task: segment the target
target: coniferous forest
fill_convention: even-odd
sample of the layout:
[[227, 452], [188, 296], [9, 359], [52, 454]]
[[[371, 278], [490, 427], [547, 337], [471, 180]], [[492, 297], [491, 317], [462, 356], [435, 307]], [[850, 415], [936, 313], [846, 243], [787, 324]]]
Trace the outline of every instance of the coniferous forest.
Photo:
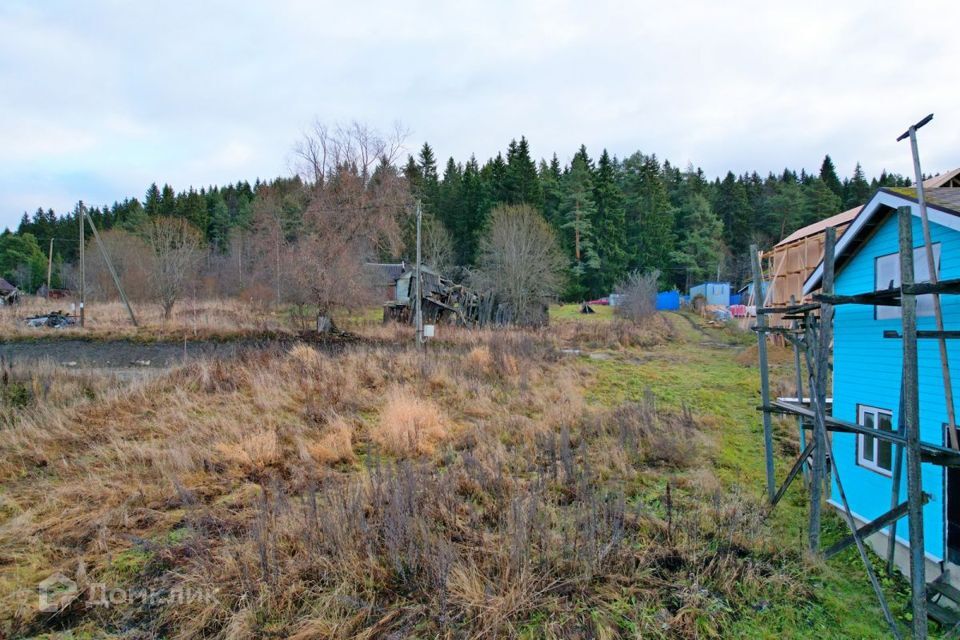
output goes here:
[[[525, 137], [510, 142], [505, 152], [482, 162], [473, 157], [439, 161], [429, 143], [390, 169], [410, 192], [409, 204], [420, 199], [427, 224], [444, 235], [450, 251], [442, 266], [454, 278], [462, 278], [476, 262], [479, 242], [492, 209], [499, 204], [529, 204], [541, 212], [555, 232], [569, 265], [563, 297], [573, 301], [606, 295], [630, 271], [660, 271], [661, 286], [684, 289], [700, 281], [718, 278], [740, 283], [749, 273], [748, 248], [752, 242], [767, 248], [800, 227], [864, 203], [877, 187], [910, 185], [908, 178], [885, 172], [869, 179], [858, 164], [843, 178], [828, 154], [816, 173], [789, 169], [763, 176], [756, 172], [710, 178], [693, 165], [681, 167], [641, 151], [620, 159], [604, 150], [595, 155], [582, 145], [566, 163], [557, 155], [535, 162]], [[311, 197], [310, 180], [296, 176], [177, 191], [172, 185], [150, 185], [143, 195], [107, 205], [78, 204], [71, 213], [39, 208], [32, 215], [24, 214], [17, 230], [0, 235], [0, 275], [30, 292], [46, 282], [47, 252], [53, 238], [54, 285], [68, 285], [69, 266], [77, 260], [77, 213], [84, 205], [99, 230], [135, 230], [145, 221], [160, 215], [184, 219], [197, 229], [207, 243], [206, 269], [241, 259], [245, 246], [257, 241], [259, 218], [270, 218], [282, 229], [283, 241], [294, 242]], [[400, 251], [368, 258], [387, 261], [411, 260], [414, 255], [413, 224], [406, 223]]]

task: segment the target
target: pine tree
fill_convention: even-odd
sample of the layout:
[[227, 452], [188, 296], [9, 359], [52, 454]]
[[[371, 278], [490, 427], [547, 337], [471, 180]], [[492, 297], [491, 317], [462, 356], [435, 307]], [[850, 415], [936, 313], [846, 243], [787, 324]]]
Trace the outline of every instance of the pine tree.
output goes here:
[[448, 161], [445, 168], [443, 178], [439, 186], [434, 216], [437, 221], [443, 224], [446, 229], [451, 232], [462, 218], [463, 214], [461, 210], [463, 205], [462, 198], [462, 170], [452, 157]]
[[480, 169], [475, 157], [471, 155], [464, 168], [461, 186], [462, 205], [460, 209], [460, 217], [453, 226], [454, 245], [457, 262], [462, 265], [471, 265], [475, 263], [479, 240], [483, 232], [491, 205], [481, 175]]
[[843, 197], [843, 187], [836, 171], [833, 161], [829, 155], [825, 155], [819, 171], [819, 177], [828, 188], [838, 197]]
[[713, 209], [722, 222], [724, 230], [724, 240], [733, 255], [739, 256], [747, 253], [750, 240], [750, 227], [754, 216], [747, 194], [746, 188], [742, 181], [737, 179], [732, 172], [728, 172], [722, 182], [717, 186]]
[[505, 191], [509, 204], [529, 204], [538, 209], [543, 208], [543, 194], [538, 177], [536, 166], [530, 156], [528, 143], [525, 137], [521, 137], [520, 142], [512, 140], [508, 148]]
[[619, 168], [605, 148], [598, 162], [594, 178], [594, 197], [596, 205], [596, 213], [593, 227], [596, 240], [596, 251], [600, 264], [594, 280], [589, 283], [592, 297], [609, 293], [626, 272], [626, 216], [624, 196], [618, 184]]
[[861, 164], [857, 162], [852, 178], [844, 184], [844, 200], [843, 205], [846, 210], [866, 203], [870, 195], [870, 186], [864, 175]]
[[541, 160], [539, 171], [539, 178], [544, 199], [543, 212], [546, 219], [558, 234], [563, 224], [561, 213], [562, 191], [561, 186], [562, 170], [557, 155], [554, 153], [549, 164]]
[[689, 209], [687, 233], [679, 242], [677, 248], [672, 255], [674, 263], [685, 275], [685, 287], [714, 278], [723, 255], [722, 230], [722, 223], [712, 211], [708, 202], [704, 196], [693, 192], [685, 206]]
[[805, 226], [839, 213], [842, 205], [840, 197], [833, 192], [822, 179], [817, 178], [804, 188], [804, 195], [807, 203], [805, 218], [799, 222], [801, 226]]
[[160, 215], [160, 201], [161, 197], [160, 192], [156, 183], [152, 183], [145, 194], [144, 207], [145, 214], [150, 218], [154, 218]]
[[488, 161], [481, 170], [481, 175], [491, 207], [508, 202], [509, 195], [507, 187], [507, 166], [502, 154], [498, 153], [496, 157]]
[[596, 248], [593, 225], [596, 214], [591, 171], [582, 156], [577, 155], [572, 162], [569, 173], [563, 178], [563, 200], [562, 209], [565, 220], [563, 227], [565, 233], [564, 242], [572, 259], [571, 278], [567, 293], [567, 298], [584, 300], [590, 292], [589, 284], [596, 281], [596, 274], [600, 267], [600, 261]]
[[420, 185], [421, 197], [424, 211], [430, 213], [436, 214], [436, 200], [438, 192], [439, 180], [437, 165], [434, 153], [429, 144], [425, 142], [418, 155], [417, 166], [420, 177]]
[[668, 274], [675, 239], [673, 227], [674, 213], [662, 175], [659, 163], [655, 156], [646, 156], [638, 152], [624, 160], [622, 186], [626, 201], [626, 231], [627, 265], [628, 270], [650, 271], [654, 269], [660, 270], [662, 274]]
[[168, 184], [164, 184], [161, 193], [159, 205], [159, 212], [160, 216], [173, 217], [177, 214], [177, 197], [172, 187]]
[[207, 196], [206, 206], [208, 221], [205, 227], [208, 240], [211, 246], [220, 253], [226, 253], [229, 243], [229, 233], [230, 223], [228, 206], [219, 190], [212, 190]]

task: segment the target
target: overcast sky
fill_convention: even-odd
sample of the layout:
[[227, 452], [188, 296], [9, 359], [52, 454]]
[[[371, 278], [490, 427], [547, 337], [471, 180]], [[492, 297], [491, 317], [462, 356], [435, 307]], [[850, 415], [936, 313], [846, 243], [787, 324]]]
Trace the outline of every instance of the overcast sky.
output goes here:
[[411, 130], [410, 151], [429, 141], [440, 158], [490, 157], [515, 137], [527, 135], [536, 158], [556, 152], [566, 161], [582, 142], [596, 156], [604, 147], [621, 157], [640, 149], [683, 166], [692, 161], [712, 176], [749, 170], [817, 169], [824, 154], [830, 152], [843, 176], [860, 160], [869, 176], [883, 170], [911, 173], [909, 147], [893, 140], [907, 125], [934, 111], [936, 119], [921, 132], [924, 171], [937, 172], [960, 166], [960, 90], [954, 74], [960, 54], [959, 2], [762, 2], [731, 9], [723, 2], [416, 2], [324, 2], [313, 0], [241, 2], [3, 0], [0, 4], [0, 226], [15, 226], [22, 213], [43, 206], [65, 212], [79, 199], [97, 205], [143, 193], [150, 182], [168, 182], [177, 188], [289, 174], [291, 145], [316, 117], [328, 123], [356, 119], [387, 130], [397, 120]]

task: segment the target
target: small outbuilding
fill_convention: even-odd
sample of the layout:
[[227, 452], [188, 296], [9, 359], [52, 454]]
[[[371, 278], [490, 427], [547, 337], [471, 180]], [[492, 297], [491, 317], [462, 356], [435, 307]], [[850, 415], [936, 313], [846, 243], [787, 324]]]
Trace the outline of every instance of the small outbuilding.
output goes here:
[[707, 282], [691, 287], [689, 295], [692, 302], [699, 297], [703, 298], [706, 305], [728, 306], [730, 303], [730, 295], [731, 287], [729, 282]]
[[18, 288], [0, 276], [0, 305], [6, 305], [13, 304], [19, 301], [20, 293]]

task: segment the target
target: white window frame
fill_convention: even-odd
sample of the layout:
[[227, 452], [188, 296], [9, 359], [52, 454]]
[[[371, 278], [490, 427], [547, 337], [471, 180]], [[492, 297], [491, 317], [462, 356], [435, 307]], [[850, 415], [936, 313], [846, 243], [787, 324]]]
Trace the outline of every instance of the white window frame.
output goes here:
[[[856, 460], [857, 465], [888, 477], [892, 476], [892, 471], [883, 467], [878, 464], [880, 447], [882, 443], [878, 438], [871, 438], [871, 457], [867, 456], [866, 446], [867, 440], [863, 434], [857, 434]], [[879, 430], [880, 416], [886, 416], [889, 420], [892, 432], [894, 428], [892, 411], [865, 405], [858, 405], [857, 425], [866, 426], [866, 416], [871, 416], [873, 420], [873, 429]], [[893, 451], [893, 443], [886, 442], [891, 448], [890, 460], [892, 469]]]
[[[874, 261], [874, 269], [875, 291], [887, 290], [891, 280], [894, 288], [899, 289], [901, 281], [900, 279], [899, 252], [876, 257]], [[914, 282], [928, 282], [930, 279], [925, 245], [914, 248]], [[932, 294], [917, 296], [917, 317], [934, 316]], [[877, 320], [901, 318], [901, 306], [876, 306], [875, 311], [875, 316]], [[941, 261], [941, 243], [932, 243], [936, 270], [939, 278]], [[882, 283], [878, 280], [882, 269], [888, 270], [886, 281]], [[881, 261], [885, 263], [881, 268]]]

